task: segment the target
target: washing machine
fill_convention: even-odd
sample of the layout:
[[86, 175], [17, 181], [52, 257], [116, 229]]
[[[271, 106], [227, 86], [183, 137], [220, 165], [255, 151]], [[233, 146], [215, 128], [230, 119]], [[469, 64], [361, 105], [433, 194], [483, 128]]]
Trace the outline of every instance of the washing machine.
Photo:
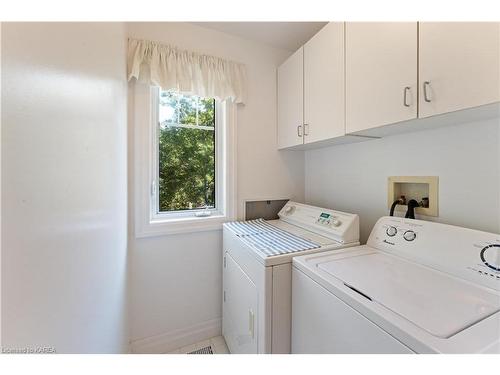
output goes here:
[[301, 256], [293, 259], [292, 353], [500, 353], [500, 235], [432, 222], [383, 216], [374, 226], [366, 245], [332, 252]]
[[223, 227], [223, 273], [222, 332], [231, 353], [290, 353], [291, 343], [291, 298], [292, 260], [294, 256], [317, 253], [329, 250], [338, 250], [353, 246], [359, 245], [359, 219], [357, 215], [288, 201], [279, 213], [279, 219], [266, 221], [262, 219], [238, 222], [225, 223]]

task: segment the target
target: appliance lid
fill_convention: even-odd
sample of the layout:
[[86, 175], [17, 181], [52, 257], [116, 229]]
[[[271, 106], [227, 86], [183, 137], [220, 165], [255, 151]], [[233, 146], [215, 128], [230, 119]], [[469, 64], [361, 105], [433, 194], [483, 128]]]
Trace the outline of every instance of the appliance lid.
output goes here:
[[318, 264], [318, 268], [340, 280], [347, 286], [355, 290], [372, 301], [388, 309], [433, 335], [442, 338], [448, 338], [481, 320], [495, 313], [500, 311], [500, 295], [495, 294], [473, 284], [446, 274], [383, 252], [372, 251], [368, 253], [361, 254], [357, 253], [350, 256], [344, 256]]
[[286, 254], [295, 252], [320, 248], [321, 244], [308, 239], [298, 236], [269, 223], [262, 219], [238, 222], [231, 222], [223, 224], [228, 228], [231, 229], [241, 240], [255, 250], [261, 253], [264, 257], [268, 257]]

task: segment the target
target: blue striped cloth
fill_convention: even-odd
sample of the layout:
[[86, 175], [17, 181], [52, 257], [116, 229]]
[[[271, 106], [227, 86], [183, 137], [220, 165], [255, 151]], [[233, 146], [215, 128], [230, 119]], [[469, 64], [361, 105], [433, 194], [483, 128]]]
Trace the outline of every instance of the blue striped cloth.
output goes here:
[[257, 219], [248, 221], [226, 223], [225, 225], [230, 229], [244, 242], [252, 248], [257, 250], [267, 257], [279, 255], [312, 249], [321, 247], [320, 245], [312, 241], [302, 238], [280, 229], [268, 223], [262, 219]]

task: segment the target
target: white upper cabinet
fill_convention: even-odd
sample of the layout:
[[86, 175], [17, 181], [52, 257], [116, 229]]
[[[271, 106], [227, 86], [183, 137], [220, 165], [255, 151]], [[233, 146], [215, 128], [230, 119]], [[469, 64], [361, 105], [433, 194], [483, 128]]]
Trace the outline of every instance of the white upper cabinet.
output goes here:
[[280, 149], [298, 145], [303, 143], [303, 107], [304, 103], [303, 68], [303, 48], [300, 48], [281, 65], [278, 70], [278, 148]]
[[328, 24], [323, 28], [304, 45], [304, 143], [310, 143], [346, 135], [345, 134], [344, 85], [344, 23], [333, 22]]
[[499, 77], [500, 55], [500, 24], [483, 22], [479, 23], [464, 22], [438, 23], [423, 22], [419, 24], [419, 71], [420, 85], [419, 114], [421, 118], [495, 102], [500, 100], [500, 82]]
[[[399, 133], [445, 125], [461, 120], [464, 115], [452, 112], [500, 102], [500, 23], [446, 22], [407, 22], [342, 23], [330, 22], [278, 68], [278, 148], [305, 149], [322, 145], [351, 142]], [[484, 118], [496, 112], [497, 103], [468, 112], [469, 118]], [[423, 121], [407, 121], [426, 118], [446, 113], [448, 118], [434, 118]]]
[[351, 133], [393, 123], [417, 118], [417, 44], [418, 32], [417, 23], [364, 23], [346, 23], [345, 29], [346, 77], [345, 86], [346, 114], [346, 132]]

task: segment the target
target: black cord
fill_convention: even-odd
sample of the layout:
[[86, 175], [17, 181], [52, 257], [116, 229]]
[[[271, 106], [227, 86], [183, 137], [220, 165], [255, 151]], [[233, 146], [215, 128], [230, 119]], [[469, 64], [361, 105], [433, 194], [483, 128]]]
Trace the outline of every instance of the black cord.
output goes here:
[[403, 203], [402, 200], [403, 199], [398, 199], [392, 203], [390, 210], [390, 216], [394, 216], [394, 212], [396, 205]]
[[406, 213], [405, 218], [415, 219], [415, 208], [418, 207], [419, 207], [419, 203], [416, 200], [412, 199], [408, 202], [408, 209]]

